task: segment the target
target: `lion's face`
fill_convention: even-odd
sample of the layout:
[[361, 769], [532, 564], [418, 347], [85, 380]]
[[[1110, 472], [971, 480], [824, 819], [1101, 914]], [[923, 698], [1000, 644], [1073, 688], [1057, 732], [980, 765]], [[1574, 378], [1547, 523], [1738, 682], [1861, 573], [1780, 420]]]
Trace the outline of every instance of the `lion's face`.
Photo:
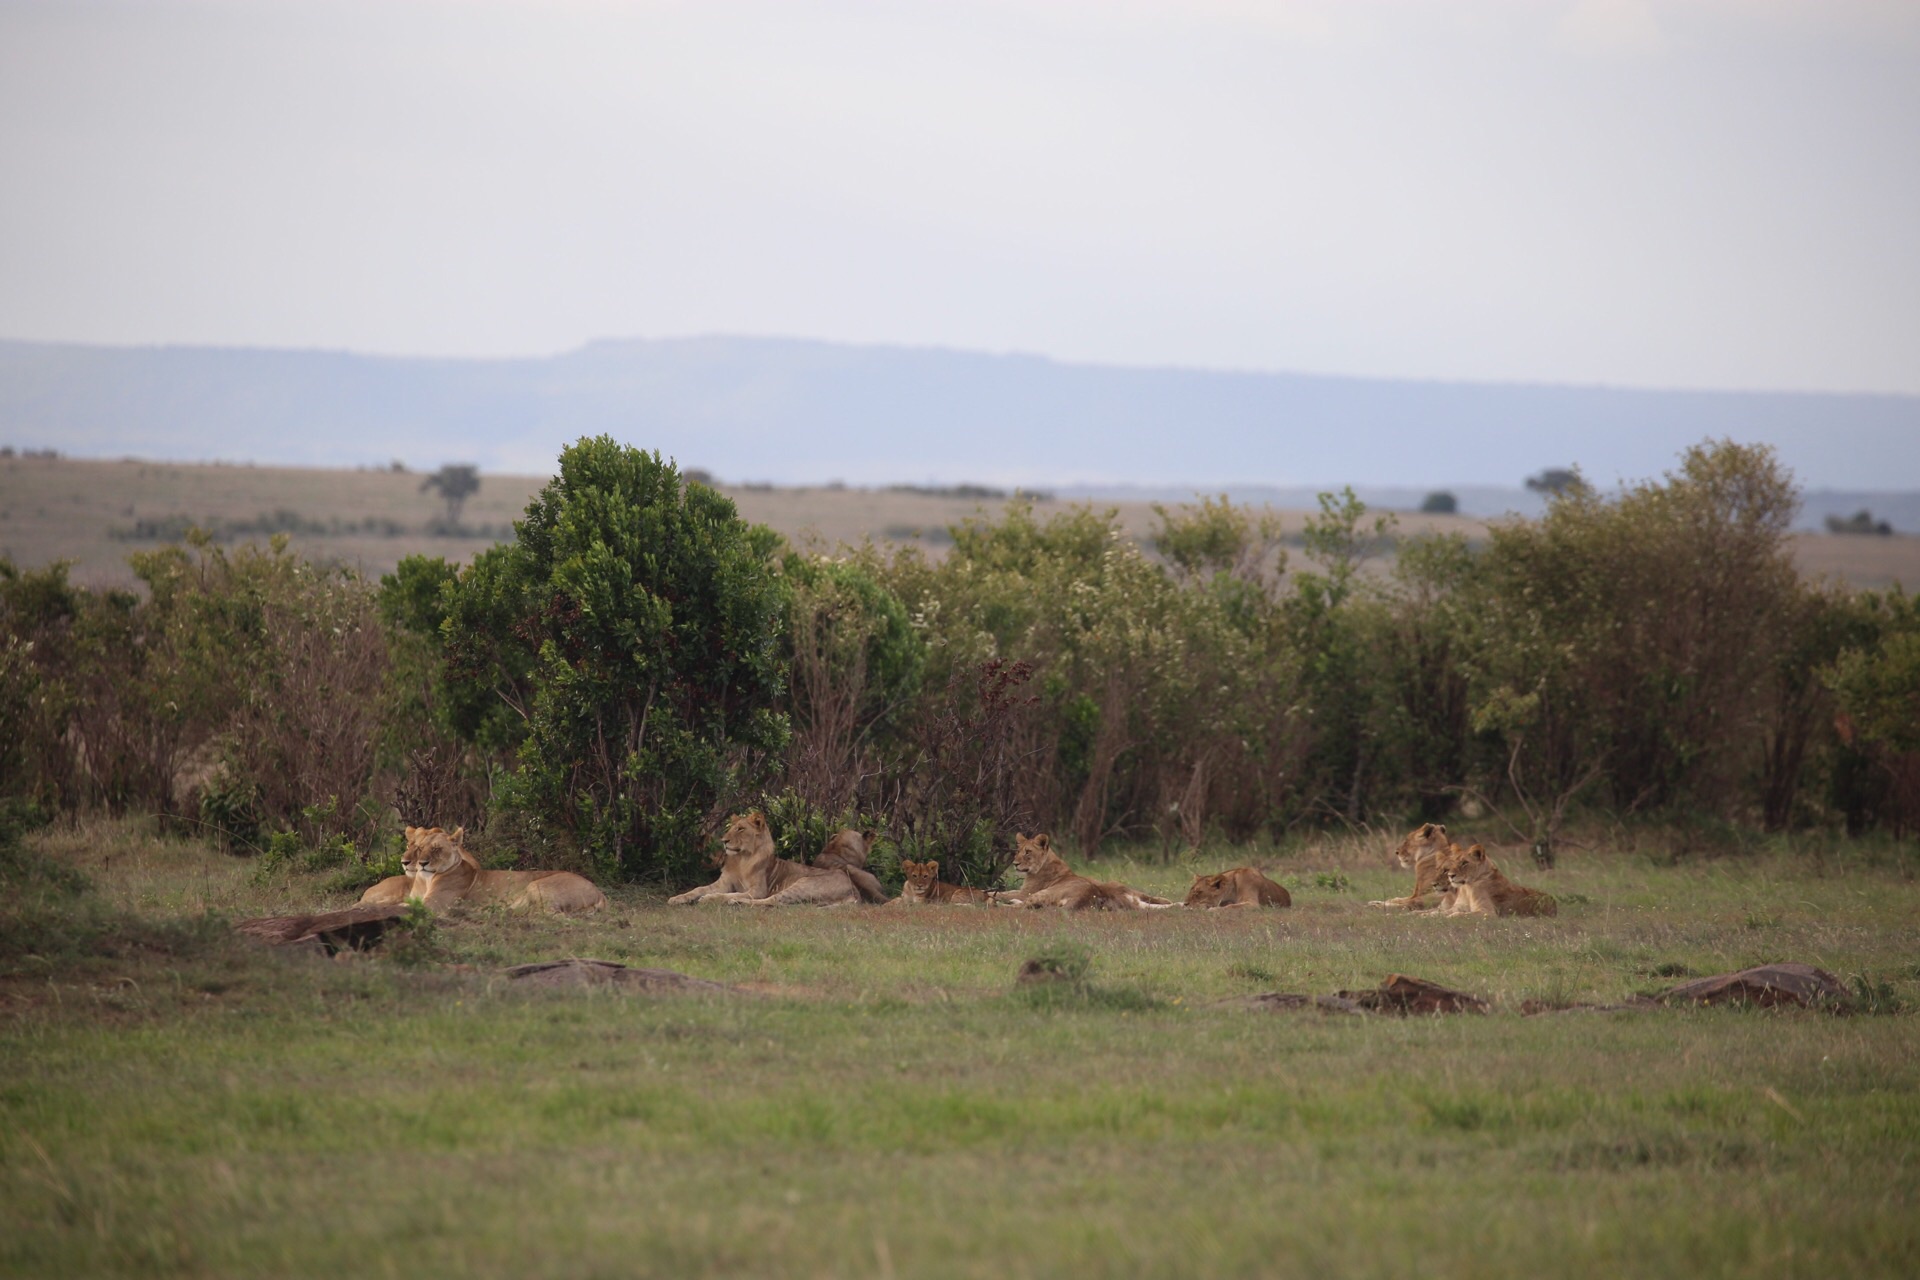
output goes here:
[[1209, 907], [1220, 904], [1230, 892], [1228, 872], [1196, 877], [1183, 904], [1188, 907]]
[[1440, 824], [1428, 822], [1410, 833], [1394, 851], [1394, 856], [1401, 868], [1412, 869], [1419, 862], [1444, 853], [1452, 846], [1446, 827]]
[[1482, 846], [1477, 844], [1465, 849], [1455, 849], [1439, 856], [1437, 885], [1443, 890], [1454, 889], [1484, 879], [1493, 867]]
[[1021, 834], [1016, 834], [1016, 851], [1013, 867], [1024, 876], [1032, 875], [1058, 859], [1052, 848], [1049, 834], [1041, 833], [1031, 837]]
[[902, 866], [904, 877], [903, 896], [916, 900], [924, 899], [933, 893], [938, 880], [939, 861], [918, 862], [903, 859]]
[[736, 816], [728, 825], [723, 836], [723, 845], [727, 854], [739, 856], [754, 861], [773, 857], [774, 847], [769, 827], [763, 815], [757, 811]]
[[450, 833], [439, 827], [426, 828], [406, 827], [405, 832], [405, 847], [402, 857], [403, 873], [411, 877], [444, 874], [460, 864], [463, 859], [464, 826]]

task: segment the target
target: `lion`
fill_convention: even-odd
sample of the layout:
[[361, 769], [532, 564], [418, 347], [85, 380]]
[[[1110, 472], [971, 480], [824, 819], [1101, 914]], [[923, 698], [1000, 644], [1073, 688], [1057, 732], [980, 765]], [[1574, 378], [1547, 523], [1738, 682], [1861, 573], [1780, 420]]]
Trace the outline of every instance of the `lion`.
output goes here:
[[1440, 876], [1457, 891], [1457, 899], [1444, 915], [1476, 914], [1503, 916], [1553, 916], [1557, 914], [1557, 900], [1544, 892], [1518, 885], [1509, 880], [1490, 859], [1481, 845], [1476, 844], [1464, 850], [1455, 849], [1440, 859]]
[[1043, 833], [1030, 837], [1017, 833], [1014, 867], [1025, 877], [1019, 890], [999, 895], [997, 901], [1003, 904], [1038, 908], [1052, 906], [1067, 910], [1121, 910], [1170, 908], [1179, 905], [1117, 883], [1099, 882], [1073, 872], [1052, 848], [1049, 834]]
[[[673, 905], [687, 905], [704, 901], [738, 903], [763, 906], [803, 904], [830, 905], [858, 903], [866, 899], [846, 866], [811, 866], [777, 857], [770, 829], [763, 814], [754, 812], [736, 816], [728, 825], [723, 838], [723, 858], [720, 876], [714, 883], [690, 890], [668, 900]], [[862, 862], [865, 854], [864, 840], [859, 843]]]
[[1430, 909], [1423, 899], [1427, 891], [1438, 888], [1443, 892], [1437, 908], [1444, 911], [1454, 905], [1455, 893], [1440, 882], [1439, 859], [1451, 851], [1459, 850], [1459, 846], [1452, 841], [1445, 826], [1437, 823], [1426, 823], [1409, 834], [1394, 851], [1393, 855], [1401, 867], [1415, 870], [1415, 882], [1412, 892], [1406, 897], [1368, 902], [1370, 906], [1418, 911]]
[[1292, 901], [1287, 890], [1252, 867], [1242, 867], [1218, 873], [1196, 877], [1183, 904], [1187, 907], [1213, 909], [1268, 906], [1289, 907]]
[[875, 833], [846, 828], [832, 835], [812, 864], [815, 869], [842, 869], [852, 881], [864, 900], [871, 903], [883, 903], [889, 901], [882, 885], [869, 869], [868, 856], [877, 837]]
[[895, 901], [903, 905], [928, 904], [948, 905], [965, 904], [991, 905], [994, 900], [993, 895], [981, 889], [947, 883], [938, 879], [939, 860], [921, 862], [902, 860], [905, 881], [901, 894]]
[[395, 902], [418, 896], [429, 909], [442, 910], [459, 902], [500, 903], [512, 909], [536, 907], [563, 913], [586, 913], [600, 909], [607, 901], [599, 889], [583, 877], [567, 871], [484, 871], [465, 849], [463, 826], [450, 833], [439, 827], [426, 828], [407, 826], [402, 863], [407, 875], [387, 878], [370, 888], [360, 900], [364, 904]]

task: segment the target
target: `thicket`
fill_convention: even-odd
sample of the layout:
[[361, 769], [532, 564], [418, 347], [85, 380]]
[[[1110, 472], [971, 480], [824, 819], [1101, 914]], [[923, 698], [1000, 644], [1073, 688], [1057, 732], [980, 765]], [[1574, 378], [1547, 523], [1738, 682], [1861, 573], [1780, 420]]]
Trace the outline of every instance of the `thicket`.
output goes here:
[[1711, 442], [1689, 451], [1671, 475], [1604, 495], [1572, 475], [1539, 520], [1497, 523], [1484, 542], [1403, 536], [1348, 495], [1328, 495], [1287, 548], [1277, 519], [1215, 499], [1160, 510], [1147, 546], [1128, 538], [1111, 513], [1080, 505], [1045, 518], [1024, 498], [952, 528], [946, 555], [868, 545], [826, 555], [798, 552], [656, 456], [599, 439], [576, 444], [506, 542], [464, 568], [416, 556], [377, 584], [300, 561], [283, 544], [227, 552], [206, 537], [132, 557], [141, 592], [77, 588], [58, 564], [29, 572], [0, 560], [0, 792], [56, 810], [103, 808], [215, 833], [239, 852], [291, 838], [371, 850], [403, 821], [464, 823], [498, 861], [520, 852], [626, 878], [695, 879], [725, 814], [757, 803], [796, 852], [841, 823], [885, 833], [879, 865], [921, 855], [978, 884], [999, 874], [1016, 829], [1051, 829], [1088, 857], [1116, 838], [1179, 850], [1212, 836], [1245, 842], [1321, 825], [1395, 826], [1477, 805], [1481, 823], [1528, 843], [1546, 864], [1574, 811], [1763, 831], [1816, 826], [1913, 834], [1920, 817], [1920, 602], [1902, 592], [1857, 592], [1800, 578], [1788, 554], [1794, 487], [1766, 449]]

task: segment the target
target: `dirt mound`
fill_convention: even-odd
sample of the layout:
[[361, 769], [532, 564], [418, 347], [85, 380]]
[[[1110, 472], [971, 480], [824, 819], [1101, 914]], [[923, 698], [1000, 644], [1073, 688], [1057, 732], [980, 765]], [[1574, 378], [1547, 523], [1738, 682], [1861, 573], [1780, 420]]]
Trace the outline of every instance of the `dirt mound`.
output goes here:
[[1661, 1003], [1705, 1005], [1748, 1004], [1763, 1008], [1782, 1007], [1815, 1007], [1844, 1011], [1850, 1006], [1849, 992], [1836, 976], [1813, 966], [1795, 963], [1760, 965], [1744, 970], [1702, 978], [1675, 986], [1657, 998]]

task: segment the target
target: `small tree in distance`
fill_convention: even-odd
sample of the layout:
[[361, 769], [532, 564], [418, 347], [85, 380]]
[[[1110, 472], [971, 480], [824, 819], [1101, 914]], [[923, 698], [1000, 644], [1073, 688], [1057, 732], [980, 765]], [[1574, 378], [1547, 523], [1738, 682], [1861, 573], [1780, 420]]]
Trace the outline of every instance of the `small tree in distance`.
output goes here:
[[1435, 491], [1429, 493], [1422, 502], [1420, 512], [1426, 514], [1455, 514], [1458, 510], [1458, 501], [1454, 494], [1449, 491]]
[[1589, 487], [1577, 468], [1548, 468], [1536, 475], [1526, 479], [1525, 485], [1528, 490], [1554, 497], [1586, 491]]
[[436, 472], [424, 478], [419, 491], [437, 490], [447, 504], [447, 526], [458, 526], [463, 503], [481, 488], [477, 465], [470, 464], [445, 464]]

